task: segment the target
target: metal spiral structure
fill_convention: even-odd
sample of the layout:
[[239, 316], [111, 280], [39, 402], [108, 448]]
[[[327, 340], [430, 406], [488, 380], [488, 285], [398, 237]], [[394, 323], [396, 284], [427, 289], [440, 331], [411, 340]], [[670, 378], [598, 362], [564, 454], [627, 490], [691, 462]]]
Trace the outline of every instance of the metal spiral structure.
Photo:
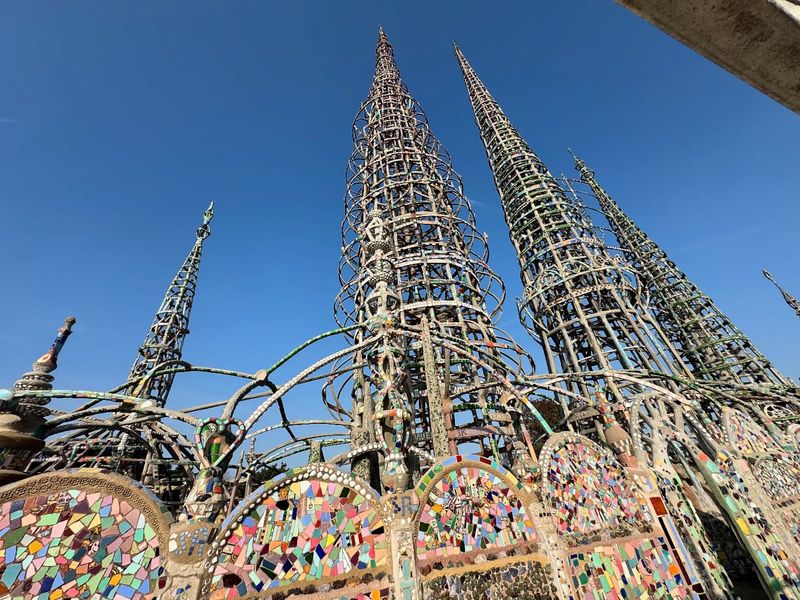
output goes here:
[[[502, 398], [495, 382], [509, 373], [533, 366], [524, 364], [524, 352], [492, 324], [504, 297], [504, 286], [488, 265], [486, 238], [477, 232], [474, 215], [446, 151], [432, 133], [425, 114], [400, 77], [387, 35], [380, 29], [377, 46], [376, 68], [370, 91], [356, 117], [353, 128], [354, 150], [348, 166], [340, 278], [342, 287], [334, 309], [340, 326], [373, 322], [352, 331], [355, 345], [380, 334], [374, 319], [389, 320], [409, 338], [404, 347], [393, 345], [405, 374], [395, 392], [404, 395], [411, 444], [422, 456], [450, 456], [466, 443], [470, 452], [496, 456], [510, 451], [510, 440], [518, 438], [511, 415], [499, 408]], [[369, 421], [388, 408], [385, 394], [365, 367], [355, 373], [354, 424], [354, 447], [377, 442]], [[374, 357], [360, 351], [355, 362], [362, 365], [374, 364]]]
[[[685, 375], [685, 371], [675, 349], [642, 305], [636, 272], [618, 256], [613, 256], [600, 238], [582, 206], [567, 195], [539, 158], [515, 129], [469, 64], [458, 46], [456, 52], [481, 136], [520, 265], [524, 296], [518, 303], [521, 321], [531, 335], [542, 344], [550, 372], [575, 373], [633, 369]], [[605, 379], [600, 374], [594, 379], [581, 376], [567, 382], [569, 389], [586, 397], [591, 396], [590, 386]], [[609, 378], [606, 383], [617, 401], [629, 395], [618, 381]]]
[[786, 385], [787, 381], [755, 347], [748, 337], [742, 333], [702, 290], [683, 273], [660, 247], [643, 232], [598, 183], [593, 172], [581, 159], [574, 157], [581, 181], [588, 185], [607, 219], [627, 258], [641, 275], [641, 280], [648, 290], [660, 322], [697, 378], [747, 384]]

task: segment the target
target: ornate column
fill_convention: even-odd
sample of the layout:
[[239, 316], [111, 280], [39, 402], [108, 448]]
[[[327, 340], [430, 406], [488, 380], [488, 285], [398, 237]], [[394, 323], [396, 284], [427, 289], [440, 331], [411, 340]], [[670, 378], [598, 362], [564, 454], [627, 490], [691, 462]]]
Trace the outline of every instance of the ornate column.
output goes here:
[[42, 427], [50, 411], [44, 406], [50, 402], [47, 398], [25, 395], [25, 391], [51, 391], [54, 378], [50, 373], [56, 369], [58, 356], [64, 344], [72, 331], [72, 327], [76, 321], [75, 317], [67, 317], [49, 350], [34, 363], [31, 370], [23, 375], [15, 384], [13, 390], [0, 390], [0, 484], [4, 485], [26, 477], [25, 471], [33, 457], [45, 444], [42, 435]]

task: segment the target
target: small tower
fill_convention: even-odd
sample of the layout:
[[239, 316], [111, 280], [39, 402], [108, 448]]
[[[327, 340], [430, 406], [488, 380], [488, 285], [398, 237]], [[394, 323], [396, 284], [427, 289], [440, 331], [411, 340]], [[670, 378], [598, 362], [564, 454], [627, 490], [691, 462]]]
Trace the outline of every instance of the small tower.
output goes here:
[[573, 154], [576, 169], [580, 174], [581, 180], [588, 185], [598, 202], [622, 248], [626, 257], [640, 273], [643, 285], [648, 289], [660, 322], [698, 379], [730, 381], [740, 384], [766, 384], [787, 385], [786, 380], [755, 347], [751, 341], [732, 322], [675, 264], [660, 247], [645, 234], [597, 182], [594, 171]]
[[775, 285], [782, 295], [787, 305], [794, 310], [798, 317], [800, 317], [800, 302], [779, 284], [777, 282], [773, 277], [770, 272], [765, 269], [763, 271], [764, 276]]
[[[196, 239], [189, 253], [168, 288], [130, 371], [128, 379], [132, 384], [128, 389], [129, 394], [145, 400], [149, 400], [161, 407], [165, 406], [174, 378], [174, 373], [157, 373], [151, 377], [136, 381], [148, 375], [155, 367], [163, 367], [165, 363], [181, 361], [184, 341], [189, 332], [189, 321], [197, 284], [204, 241], [211, 235], [210, 223], [214, 215], [214, 200], [203, 213], [203, 221], [196, 231]], [[162, 467], [160, 462], [164, 453], [175, 460], [190, 452], [176, 439], [171, 439], [159, 430], [158, 423], [146, 425], [143, 435], [157, 450], [156, 452], [131, 443], [127, 434], [122, 432], [113, 446], [116, 457], [111, 463], [134, 478], [142, 480], [164, 496], [172, 493], [173, 485], [162, 489], [164, 479], [158, 475]], [[183, 483], [180, 476], [173, 475], [179, 488]], [[134, 459], [129, 466], [123, 466], [127, 458]]]
[[[54, 440], [49, 446], [50, 456], [65, 457], [44, 468], [81, 467], [97, 466], [124, 473], [132, 478], [146, 482], [165, 500], [169, 500], [191, 474], [172, 473], [169, 479], [161, 476], [165, 461], [184, 461], [193, 457], [192, 449], [156, 420], [137, 426], [143, 438], [147, 440], [156, 451], [144, 446], [140, 441], [131, 439], [127, 432], [111, 429], [96, 431], [89, 430]], [[174, 378], [174, 373], [156, 373], [150, 377], [146, 377], [153, 369], [181, 359], [184, 341], [189, 331], [189, 319], [196, 290], [204, 241], [211, 235], [210, 223], [214, 215], [214, 202], [211, 201], [196, 232], [196, 240], [168, 288], [130, 371], [126, 393], [161, 407], [166, 403]], [[127, 414], [120, 412], [111, 418], [122, 426], [138, 417], [136, 413]]]
[[[179, 270], [171, 282], [130, 371], [129, 380], [134, 380], [145, 376], [155, 367], [166, 362], [181, 360], [184, 340], [189, 332], [189, 319], [196, 290], [203, 245], [205, 241], [211, 234], [210, 223], [214, 215], [214, 204], [212, 200], [203, 215], [203, 221], [196, 233], [196, 241]], [[140, 382], [133, 388], [128, 391], [132, 394], [143, 399], [151, 399], [159, 406], [163, 406], [166, 402], [175, 374], [156, 374], [156, 375]]]
[[51, 373], [56, 369], [59, 354], [69, 336], [76, 321], [75, 317], [67, 317], [60, 329], [50, 349], [33, 364], [31, 371], [26, 373], [15, 383], [13, 394], [5, 390], [0, 390], [0, 486], [25, 477], [25, 471], [32, 457], [44, 446], [45, 442], [40, 436], [41, 428], [50, 412], [45, 406], [50, 401], [46, 397], [26, 396], [24, 392], [39, 392], [51, 390], [54, 377]]

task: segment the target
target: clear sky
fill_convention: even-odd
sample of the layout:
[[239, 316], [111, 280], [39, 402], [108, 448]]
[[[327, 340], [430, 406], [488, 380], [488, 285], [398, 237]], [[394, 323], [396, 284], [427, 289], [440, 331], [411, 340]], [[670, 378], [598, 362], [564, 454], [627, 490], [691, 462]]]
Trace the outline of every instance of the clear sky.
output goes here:
[[[588, 161], [607, 190], [788, 376], [800, 376], [800, 323], [759, 272], [765, 266], [800, 296], [797, 262], [799, 117], [609, 0], [486, 3], [474, 1], [400, 2], [31, 2], [7, 0], [0, 4], [0, 217], [2, 241], [0, 312], [0, 386], [10, 386], [49, 345], [64, 316], [74, 314], [79, 319], [56, 372], [58, 388], [108, 389], [123, 381], [167, 284], [188, 251], [209, 198], [217, 199], [217, 212], [206, 248], [185, 358], [193, 363], [250, 371], [267, 366], [303, 340], [333, 327], [332, 303], [337, 291], [345, 165], [352, 148], [351, 122], [371, 83], [378, 24], [390, 35], [402, 75], [427, 112], [435, 133], [452, 155], [483, 230], [489, 233], [493, 268], [504, 278], [511, 299], [521, 292], [516, 261], [451, 46], [453, 37], [520, 131], [553, 171], [572, 171], [567, 145]], [[236, 384], [199, 378], [177, 384], [170, 403], [177, 408], [230, 393]], [[538, 348], [517, 323], [512, 299], [499, 323], [538, 357]]]

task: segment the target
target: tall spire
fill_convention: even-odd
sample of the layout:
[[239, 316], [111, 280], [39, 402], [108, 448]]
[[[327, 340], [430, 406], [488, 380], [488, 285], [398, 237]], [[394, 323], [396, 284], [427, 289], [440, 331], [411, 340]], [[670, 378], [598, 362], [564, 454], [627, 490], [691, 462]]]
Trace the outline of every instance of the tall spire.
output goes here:
[[[675, 350], [641, 305], [636, 275], [618, 256], [612, 256], [606, 245], [598, 236], [582, 205], [570, 199], [539, 158], [515, 129], [458, 48], [454, 46], [478, 126], [521, 268], [524, 296], [519, 302], [521, 320], [532, 336], [541, 341], [550, 371], [582, 373], [600, 370], [635, 369], [684, 374], [685, 370]], [[604, 384], [618, 401], [627, 395], [620, 385], [610, 380]], [[582, 381], [569, 384], [575, 391], [589, 397], [592, 390]]]
[[[171, 282], [130, 371], [129, 380], [143, 377], [159, 364], [181, 358], [184, 340], [189, 331], [189, 319], [195, 294], [200, 265], [203, 243], [211, 235], [210, 223], [214, 215], [214, 204], [213, 199], [203, 214], [203, 221], [196, 231], [196, 241], [177, 273]], [[151, 399], [161, 406], [165, 405], [175, 374], [164, 374], [155, 376], [142, 382], [131, 392], [142, 399]]]
[[765, 269], [762, 272], [767, 279], [775, 285], [782, 295], [787, 305], [794, 310], [800, 318], [800, 302], [779, 284], [777, 282], [773, 277], [770, 272]]
[[573, 154], [575, 165], [583, 182], [587, 184], [596, 198], [627, 258], [639, 270], [644, 285], [648, 288], [660, 321], [698, 378], [727, 381], [743, 384], [773, 384], [786, 385], [786, 381], [752, 343], [731, 321], [675, 264], [660, 247], [643, 232], [598, 183], [592, 170], [580, 159]]
[[[343, 284], [336, 306], [337, 320], [342, 324], [368, 323], [355, 334], [356, 343], [383, 334], [402, 374], [375, 376], [386, 364], [357, 372], [354, 405], [354, 446], [376, 441], [370, 420], [386, 414], [386, 398], [390, 399], [396, 414], [409, 414], [410, 443], [425, 455], [446, 456], [458, 453], [459, 444], [474, 443], [469, 451], [496, 456], [512, 449], [502, 441], [515, 438], [510, 418], [496, 413], [500, 392], [491, 383], [504, 368], [498, 348], [519, 349], [514, 343], [499, 340], [492, 321], [504, 294], [501, 282], [489, 268], [485, 238], [475, 229], [475, 218], [448, 155], [430, 129], [425, 113], [409, 92], [397, 69], [391, 44], [382, 28], [378, 34], [375, 72], [369, 92], [353, 124], [354, 151], [348, 168], [340, 277]], [[355, 359], [358, 365], [374, 364], [375, 352], [368, 351]], [[440, 341], [443, 336], [475, 359], [467, 359]], [[407, 339], [379, 324], [394, 323]], [[384, 387], [388, 381], [396, 382], [391, 390]]]

